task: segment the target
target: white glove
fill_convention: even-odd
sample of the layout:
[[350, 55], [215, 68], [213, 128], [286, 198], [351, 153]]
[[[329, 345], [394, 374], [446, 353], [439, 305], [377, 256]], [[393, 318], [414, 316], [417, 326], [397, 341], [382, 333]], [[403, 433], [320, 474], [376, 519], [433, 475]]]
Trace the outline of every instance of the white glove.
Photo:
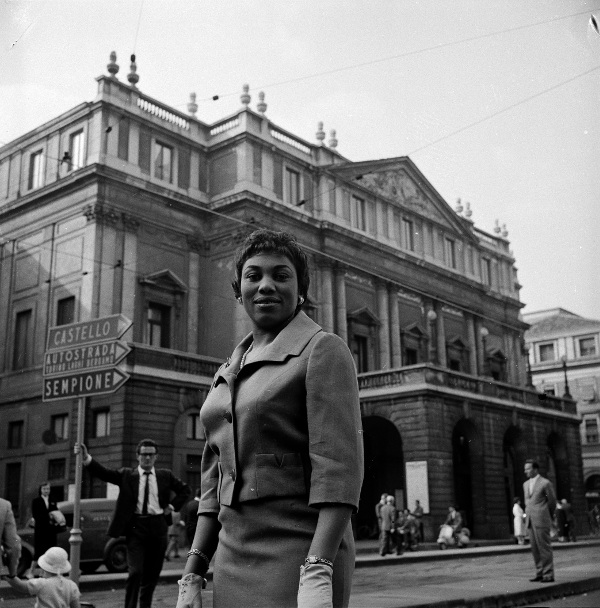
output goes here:
[[201, 590], [206, 587], [206, 579], [197, 574], [189, 573], [178, 580], [179, 589], [178, 600], [175, 608], [202, 608], [202, 603]]
[[320, 563], [314, 564], [304, 565], [300, 567], [300, 577], [297, 601], [298, 608], [332, 608], [332, 576], [333, 570], [330, 566]]

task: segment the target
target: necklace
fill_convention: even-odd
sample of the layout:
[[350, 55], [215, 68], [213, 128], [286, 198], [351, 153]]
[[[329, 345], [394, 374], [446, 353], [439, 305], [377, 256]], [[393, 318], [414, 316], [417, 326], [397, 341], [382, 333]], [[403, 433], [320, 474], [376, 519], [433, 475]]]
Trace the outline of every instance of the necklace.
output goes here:
[[240, 369], [245, 366], [247, 355], [249, 354], [253, 347], [253, 341], [248, 348], [244, 353], [242, 356], [240, 364]]

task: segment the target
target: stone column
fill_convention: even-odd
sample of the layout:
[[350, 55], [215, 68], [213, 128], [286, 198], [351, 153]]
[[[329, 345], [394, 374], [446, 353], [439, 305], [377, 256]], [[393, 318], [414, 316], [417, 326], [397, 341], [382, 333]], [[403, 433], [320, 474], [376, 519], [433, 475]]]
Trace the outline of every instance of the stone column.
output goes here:
[[330, 332], [334, 332], [335, 328], [334, 319], [334, 299], [333, 272], [331, 267], [328, 263], [321, 267], [321, 286], [322, 300], [321, 304], [322, 310], [322, 326], [325, 331]]
[[389, 369], [391, 365], [390, 354], [390, 333], [389, 310], [389, 300], [387, 287], [383, 282], [378, 282], [376, 287], [377, 295], [377, 303], [378, 315], [380, 323], [378, 330], [379, 364], [379, 369]]
[[390, 301], [390, 321], [391, 343], [391, 360], [392, 368], [397, 368], [402, 366], [402, 355], [401, 340], [400, 327], [399, 304], [396, 290], [390, 285], [389, 299]]
[[125, 232], [124, 235], [122, 261], [123, 266], [122, 281], [122, 294], [121, 311], [125, 316], [134, 321], [134, 326], [126, 332], [123, 339], [131, 341], [134, 340], [133, 333], [136, 322], [139, 327], [136, 330], [136, 334], [141, 342], [143, 334], [145, 319], [136, 318], [135, 307], [137, 288], [137, 233], [140, 223], [133, 217], [123, 213], [122, 220]]
[[469, 351], [469, 359], [470, 373], [477, 376], [478, 370], [477, 343], [476, 335], [475, 320], [474, 316], [469, 314], [466, 319], [467, 323], [467, 327]]
[[440, 304], [436, 309], [437, 314], [436, 323], [437, 345], [437, 350], [438, 366], [447, 367], [446, 346], [445, 325], [444, 323], [443, 308]]
[[335, 272], [336, 307], [335, 324], [335, 332], [347, 343], [347, 318], [346, 301], [345, 278], [345, 268], [337, 268]]
[[4, 345], [0, 350], [0, 370], [9, 370], [12, 366], [12, 361], [11, 356], [14, 352], [8, 348], [9, 342], [8, 336], [10, 335], [13, 321], [10, 313], [13, 287], [12, 281], [14, 261], [14, 254], [16, 247], [16, 241], [9, 241], [3, 243], [0, 247], [0, 283], [3, 287], [0, 290], [0, 314], [2, 320], [0, 324], [0, 344]]
[[201, 240], [192, 237], [188, 237], [188, 244], [190, 248], [189, 257], [188, 284], [188, 289], [187, 299], [188, 303], [187, 310], [187, 352], [198, 353], [199, 335], [199, 302], [200, 272], [200, 257], [199, 252], [202, 246]]

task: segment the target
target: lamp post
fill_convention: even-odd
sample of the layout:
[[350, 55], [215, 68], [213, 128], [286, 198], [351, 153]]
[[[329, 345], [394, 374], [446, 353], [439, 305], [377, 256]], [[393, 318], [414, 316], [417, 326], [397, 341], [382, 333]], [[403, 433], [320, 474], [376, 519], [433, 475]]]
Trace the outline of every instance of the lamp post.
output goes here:
[[564, 377], [565, 391], [563, 397], [565, 398], [572, 399], [570, 392], [568, 381], [567, 373], [567, 369], [566, 356], [562, 356], [562, 366]]
[[530, 348], [527, 344], [526, 346], [525, 344], [524, 349], [527, 359], [527, 386], [529, 387], [533, 387], [532, 373], [531, 369], [530, 352]]
[[482, 341], [482, 355], [483, 359], [482, 364], [482, 376], [489, 376], [488, 361], [487, 353], [486, 340], [489, 334], [489, 330], [485, 327], [483, 325], [480, 329], [480, 334]]
[[435, 322], [437, 318], [437, 314], [434, 309], [430, 309], [427, 313], [427, 318], [429, 326], [429, 361], [434, 364], [437, 363], [436, 349], [435, 340], [435, 334], [434, 332]]

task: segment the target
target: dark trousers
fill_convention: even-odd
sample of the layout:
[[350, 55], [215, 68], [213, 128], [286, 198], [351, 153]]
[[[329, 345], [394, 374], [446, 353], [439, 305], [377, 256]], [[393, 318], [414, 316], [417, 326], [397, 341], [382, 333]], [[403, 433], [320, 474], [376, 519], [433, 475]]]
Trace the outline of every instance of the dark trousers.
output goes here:
[[164, 516], [159, 516], [135, 517], [133, 527], [127, 538], [128, 577], [126, 585], [125, 608], [136, 608], [139, 596], [140, 608], [151, 608], [153, 593], [159, 578], [167, 545], [167, 533], [168, 527]]

